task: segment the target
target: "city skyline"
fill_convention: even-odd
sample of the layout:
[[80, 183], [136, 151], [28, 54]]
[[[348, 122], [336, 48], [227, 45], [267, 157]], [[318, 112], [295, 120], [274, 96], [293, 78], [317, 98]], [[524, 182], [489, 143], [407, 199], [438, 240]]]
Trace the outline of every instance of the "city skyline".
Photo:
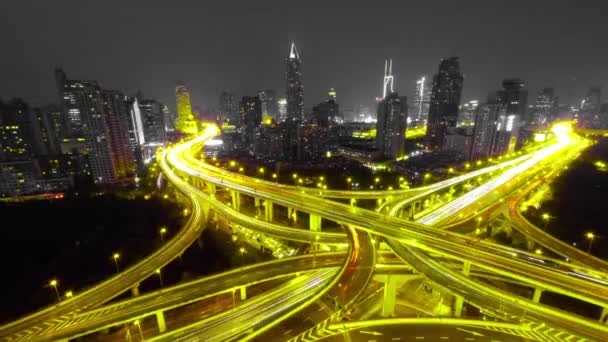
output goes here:
[[[0, 63], [4, 77], [0, 85], [2, 100], [19, 97], [37, 106], [55, 102], [52, 71], [55, 66], [61, 66], [79, 78], [100, 80], [106, 88], [118, 89], [132, 96], [139, 90], [174, 108], [173, 91], [177, 82], [183, 80], [191, 88], [193, 102], [205, 108], [219, 108], [218, 97], [222, 90], [232, 91], [239, 96], [251, 94], [260, 89], [275, 89], [279, 98], [284, 97], [284, 59], [291, 40], [295, 41], [304, 61], [303, 81], [306, 86], [306, 111], [325, 97], [326, 89], [336, 88], [343, 108], [372, 104], [382, 85], [377, 73], [386, 58], [393, 58], [396, 91], [410, 97], [416, 81], [422, 76], [431, 77], [439, 60], [451, 56], [459, 56], [465, 78], [462, 101], [477, 99], [481, 101], [507, 77], [519, 77], [526, 81], [528, 90], [535, 93], [546, 87], [554, 88], [561, 103], [578, 104], [589, 87], [606, 85], [608, 76], [602, 56], [606, 47], [601, 44], [601, 22], [592, 18], [598, 15], [589, 1], [571, 9], [563, 2], [537, 2], [526, 8], [514, 5], [501, 11], [494, 11], [490, 5], [437, 3], [433, 6], [420, 4], [397, 5], [409, 10], [398, 21], [405, 24], [400, 29], [389, 19], [384, 28], [374, 24], [383, 19], [377, 10], [364, 6], [345, 6], [339, 3], [327, 4], [323, 14], [305, 5], [287, 10], [279, 4], [269, 3], [256, 9], [247, 4], [228, 9], [225, 5], [197, 5], [183, 4], [184, 8], [163, 8], [152, 6], [122, 5], [123, 16], [104, 10], [85, 15], [74, 2], [60, 4], [12, 5], [13, 12], [26, 12], [35, 21], [44, 22], [53, 18], [53, 26], [41, 32], [24, 29], [17, 32], [7, 29], [15, 26], [12, 17], [3, 18], [3, 39], [13, 52], [0, 58]], [[70, 42], [79, 36], [69, 25], [97, 27], [88, 39], [100, 40], [115, 35], [115, 48], [110, 51], [93, 46], [90, 51], [70, 52]], [[233, 19], [242, 20], [212, 37], [207, 37], [207, 31], [220, 20]], [[470, 21], [477, 17], [492, 23], [485, 32], [477, 32]], [[255, 10], [258, 23], [253, 29], [242, 13]], [[253, 42], [241, 37], [246, 28], [255, 33], [266, 32]], [[523, 23], [504, 32], [503, 27], [516, 17], [524, 17]], [[444, 22], [433, 22], [431, 27], [422, 25], [432, 15], [440, 16]], [[344, 12], [361, 20], [341, 20], [339, 10]], [[484, 37], [498, 33], [504, 38], [488, 42]], [[463, 13], [452, 17], [446, 16], [455, 6]], [[387, 47], [387, 31], [393, 32], [394, 42]], [[141, 17], [160, 25], [142, 25]], [[247, 52], [247, 63], [243, 63], [242, 49]], [[454, 32], [446, 32], [448, 27], [458, 27]], [[137, 20], [123, 20], [129, 14]], [[315, 25], [310, 24], [310, 17], [316, 17]], [[177, 13], [185, 17], [177, 21]], [[184, 36], [175, 40], [177, 32]], [[194, 13], [198, 19], [189, 21]], [[397, 19], [396, 15], [389, 14], [390, 19]], [[115, 51], [125, 51], [119, 56]], [[585, 16], [575, 14], [584, 11]]]

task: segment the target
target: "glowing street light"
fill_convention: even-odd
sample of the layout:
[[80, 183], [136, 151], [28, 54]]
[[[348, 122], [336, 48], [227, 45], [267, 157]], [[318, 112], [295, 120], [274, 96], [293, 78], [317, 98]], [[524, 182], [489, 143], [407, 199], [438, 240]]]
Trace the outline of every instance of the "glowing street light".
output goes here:
[[116, 272], [119, 273], [119, 270], [118, 261], [120, 257], [120, 254], [116, 252], [116, 253], [113, 254], [112, 257], [114, 261], [116, 269]]
[[49, 286], [53, 288], [56, 294], [58, 301], [60, 301], [60, 297], [58, 289], [58, 281], [57, 279], [53, 279], [49, 281]]
[[159, 232], [160, 234], [161, 241], [164, 243], [164, 236], [167, 232], [167, 228], [165, 227], [161, 227]]
[[592, 232], [587, 232], [585, 235], [585, 236], [589, 241], [587, 252], [588, 253], [590, 253], [594, 239], [596, 238], [596, 235]]
[[536, 249], [535, 252], [537, 255], [542, 255], [543, 253], [543, 251], [539, 248], [540, 249]]
[[69, 291], [66, 291], [65, 296], [66, 299], [69, 298], [73, 297], [73, 292], [71, 290], [67, 290]]

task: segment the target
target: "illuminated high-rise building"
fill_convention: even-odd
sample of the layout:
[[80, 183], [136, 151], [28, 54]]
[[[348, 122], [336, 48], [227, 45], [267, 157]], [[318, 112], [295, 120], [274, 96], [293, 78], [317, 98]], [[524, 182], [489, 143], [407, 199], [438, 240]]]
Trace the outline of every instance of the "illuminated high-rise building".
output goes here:
[[61, 105], [67, 124], [67, 134], [83, 140], [86, 145], [87, 157], [87, 164], [95, 183], [102, 184], [133, 183], [135, 173], [135, 157], [129, 135], [129, 126], [132, 119], [131, 110], [131, 101], [124, 95], [115, 91], [102, 90], [96, 81], [89, 81], [69, 80], [61, 69], [56, 69], [56, 78]]
[[0, 161], [5, 160], [13, 161], [29, 159], [35, 155], [45, 154], [44, 146], [40, 129], [36, 116], [27, 103], [19, 99], [14, 99], [6, 103], [0, 102]]
[[[496, 125], [496, 121], [501, 110], [505, 108], [497, 104], [482, 104], [476, 107], [473, 131], [473, 140], [471, 148], [470, 157], [471, 160], [475, 160], [487, 158], [490, 154], [494, 140]], [[504, 113], [500, 113], [500, 114], [504, 115]]]
[[458, 113], [464, 79], [460, 69], [458, 57], [450, 57], [441, 61], [439, 65], [438, 73], [434, 76], [429, 107], [429, 112], [427, 121], [426, 144], [427, 149], [437, 150], [442, 148], [445, 132], [447, 127], [455, 127], [457, 123]]
[[407, 125], [407, 101], [406, 97], [400, 97], [396, 92], [392, 92], [380, 101], [378, 105], [376, 128], [376, 147], [382, 156], [386, 158], [393, 159], [403, 157], [405, 153], [405, 132]]
[[262, 107], [262, 113], [263, 117], [269, 117], [276, 120], [278, 119], [278, 106], [276, 92], [273, 90], [267, 89], [265, 90], [258, 91], [258, 96], [260, 99]]
[[279, 98], [277, 102], [278, 106], [278, 117], [279, 121], [285, 121], [287, 118], [287, 99], [285, 98]]
[[296, 48], [295, 42], [292, 42], [290, 50], [289, 56], [286, 60], [286, 77], [287, 85], [286, 89], [287, 111], [287, 120], [294, 121], [302, 121], [304, 116], [303, 91], [301, 65], [301, 60], [298, 52]]
[[222, 116], [224, 120], [227, 120], [229, 124], [235, 126], [239, 124], [239, 103], [237, 98], [235, 94], [227, 91], [223, 91], [220, 95], [219, 102], [220, 111]]
[[163, 106], [160, 102], [150, 99], [142, 99], [144, 98], [138, 100], [139, 109], [142, 122], [145, 144], [150, 144], [161, 145], [165, 143], [166, 139], [166, 135], [164, 117]]
[[525, 86], [525, 82], [518, 78], [509, 78], [502, 81], [503, 89], [495, 92], [495, 98], [490, 101], [502, 104], [506, 107], [506, 115], [509, 116], [513, 115], [518, 117], [517, 120], [521, 122], [528, 122], [527, 113], [527, 102], [528, 94], [527, 90], [523, 89]]
[[262, 123], [262, 113], [261, 102], [258, 96], [244, 96], [240, 103], [240, 111], [242, 126], [244, 128], [244, 132], [246, 144], [249, 148], [252, 152], [255, 145], [256, 135], [258, 133], [258, 129]]
[[414, 94], [413, 108], [413, 112], [409, 116], [412, 121], [421, 122], [427, 120], [429, 109], [431, 90], [428, 79], [424, 76], [416, 81], [416, 88]]
[[460, 108], [459, 116], [458, 117], [458, 121], [459, 125], [469, 125], [473, 123], [475, 119], [475, 115], [479, 102], [476, 100], [472, 100], [468, 102], [463, 104]]
[[536, 99], [536, 102], [533, 108], [533, 112], [531, 118], [531, 123], [537, 125], [545, 125], [549, 123], [555, 113], [557, 106], [557, 102], [555, 97], [553, 88], [543, 88], [539, 93]]
[[183, 133], [190, 134], [196, 134], [198, 131], [197, 122], [194, 116], [192, 111], [192, 107], [190, 97], [190, 93], [188, 89], [185, 85], [178, 85], [176, 88], [176, 97], [177, 119], [175, 124], [175, 128], [179, 131]]
[[599, 111], [601, 102], [601, 87], [591, 87], [588, 91], [585, 97], [581, 103], [581, 112], [590, 113], [594, 113]]

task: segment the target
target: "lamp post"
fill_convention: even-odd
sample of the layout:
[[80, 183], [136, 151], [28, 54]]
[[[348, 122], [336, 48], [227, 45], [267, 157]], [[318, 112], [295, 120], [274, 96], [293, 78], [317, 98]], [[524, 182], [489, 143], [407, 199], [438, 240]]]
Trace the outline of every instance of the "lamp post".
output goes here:
[[118, 259], [120, 258], [120, 254], [118, 253], [114, 253], [112, 257], [114, 261], [116, 269], [116, 272], [119, 273]]
[[49, 281], [49, 286], [51, 286], [54, 290], [56, 294], [58, 301], [60, 301], [60, 295], [58, 289], [58, 281], [57, 279], [53, 279]]
[[550, 214], [546, 213], [543, 213], [541, 216], [542, 220], [543, 219], [544, 223], [544, 227], [546, 230], [548, 222], [551, 218]]
[[585, 235], [585, 236], [589, 241], [588, 246], [587, 253], [590, 253], [594, 239], [596, 238], [595, 234], [592, 232], [587, 232]]
[[69, 291], [66, 291], [65, 296], [66, 299], [73, 297], [73, 292], [71, 290], [67, 290]]

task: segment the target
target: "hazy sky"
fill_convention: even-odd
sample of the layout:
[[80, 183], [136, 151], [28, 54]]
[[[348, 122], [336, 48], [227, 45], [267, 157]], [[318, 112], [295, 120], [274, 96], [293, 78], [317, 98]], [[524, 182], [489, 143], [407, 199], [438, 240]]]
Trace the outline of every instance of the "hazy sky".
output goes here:
[[21, 97], [37, 106], [56, 101], [52, 68], [60, 64], [71, 78], [99, 80], [106, 87], [134, 94], [139, 88], [148, 96], [175, 106], [174, 89], [176, 82], [183, 81], [192, 88], [193, 102], [204, 108], [217, 108], [219, 94], [223, 89], [235, 91], [239, 96], [253, 94], [259, 89], [276, 89], [280, 96], [284, 95], [284, 59], [288, 53], [290, 40], [295, 40], [302, 56], [305, 108], [324, 100], [328, 88], [335, 86], [342, 108], [372, 102], [381, 92], [384, 58], [392, 57], [394, 61], [395, 87], [398, 92], [411, 97], [416, 77], [435, 74], [440, 58], [458, 55], [465, 75], [463, 100], [476, 99], [484, 100], [488, 91], [498, 89], [504, 77], [519, 77], [527, 81], [532, 101], [540, 87], [554, 86], [563, 102], [578, 100], [590, 85], [603, 85], [608, 95], [608, 0], [548, 1], [439, 0], [399, 1], [213, 1], [189, 0], [171, 1], [3, 0], [0, 4], [0, 98]]

